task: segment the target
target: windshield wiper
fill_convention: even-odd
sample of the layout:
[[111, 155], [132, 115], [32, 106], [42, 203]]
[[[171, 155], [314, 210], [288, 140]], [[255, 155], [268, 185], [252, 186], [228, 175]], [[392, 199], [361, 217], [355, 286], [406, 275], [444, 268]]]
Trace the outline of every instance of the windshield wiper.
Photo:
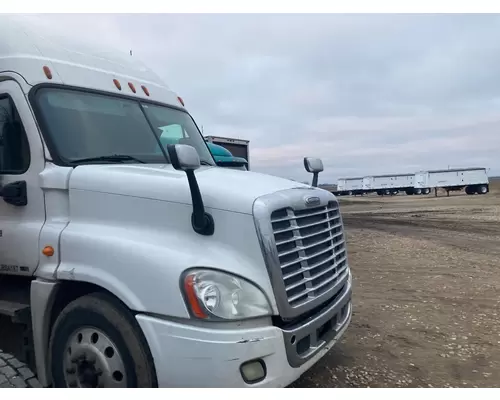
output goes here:
[[199, 162], [201, 163], [199, 164], [209, 166], [214, 166], [214, 165], [206, 161], [203, 160]]
[[99, 161], [122, 163], [128, 161], [133, 161], [139, 163], [146, 163], [146, 162], [135, 157], [129, 155], [121, 154], [112, 154], [114, 155], [101, 156], [85, 158], [71, 160], [71, 163], [74, 164], [90, 162]]

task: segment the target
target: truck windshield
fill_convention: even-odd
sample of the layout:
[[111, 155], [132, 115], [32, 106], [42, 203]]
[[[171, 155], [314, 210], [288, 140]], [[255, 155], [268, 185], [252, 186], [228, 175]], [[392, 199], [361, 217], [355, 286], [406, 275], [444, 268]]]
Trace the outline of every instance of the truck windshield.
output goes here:
[[131, 99], [122, 98], [106, 95], [53, 87], [39, 89], [36, 94], [36, 105], [39, 112], [46, 139], [56, 153], [56, 157], [65, 164], [77, 164], [81, 162], [120, 162], [165, 163], [166, 159], [159, 144], [189, 144], [197, 150], [202, 164], [216, 165], [201, 134], [189, 114], [181, 110]]

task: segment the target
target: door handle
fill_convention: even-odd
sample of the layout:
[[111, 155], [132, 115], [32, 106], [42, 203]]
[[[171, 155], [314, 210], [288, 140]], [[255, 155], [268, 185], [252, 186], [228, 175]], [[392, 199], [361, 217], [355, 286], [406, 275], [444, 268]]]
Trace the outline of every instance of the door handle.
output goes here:
[[27, 188], [26, 181], [17, 181], [5, 185], [0, 188], [0, 195], [6, 203], [11, 204], [17, 206], [26, 206], [28, 201], [27, 196]]

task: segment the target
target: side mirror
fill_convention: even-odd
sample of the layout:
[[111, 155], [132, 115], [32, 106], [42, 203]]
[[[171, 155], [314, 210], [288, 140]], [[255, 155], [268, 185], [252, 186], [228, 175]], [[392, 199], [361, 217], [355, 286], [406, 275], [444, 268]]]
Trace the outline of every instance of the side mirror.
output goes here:
[[313, 180], [312, 185], [313, 187], [317, 187], [318, 183], [318, 177], [319, 173], [323, 171], [323, 164], [321, 159], [317, 158], [304, 157], [304, 166], [307, 172], [309, 172], [313, 174]]
[[199, 168], [201, 164], [200, 161], [199, 156], [195, 148], [189, 145], [177, 144], [173, 145], [167, 145], [167, 150], [169, 154], [170, 161], [175, 169], [178, 170], [189, 171], [189, 170], [193, 171]]
[[167, 150], [170, 161], [174, 169], [184, 171], [187, 176], [191, 194], [193, 210], [191, 221], [193, 229], [196, 233], [208, 236], [214, 234], [214, 222], [213, 218], [209, 213], [205, 212], [203, 201], [194, 171], [200, 167], [200, 161], [199, 156], [195, 148], [189, 145], [175, 144], [167, 144]]

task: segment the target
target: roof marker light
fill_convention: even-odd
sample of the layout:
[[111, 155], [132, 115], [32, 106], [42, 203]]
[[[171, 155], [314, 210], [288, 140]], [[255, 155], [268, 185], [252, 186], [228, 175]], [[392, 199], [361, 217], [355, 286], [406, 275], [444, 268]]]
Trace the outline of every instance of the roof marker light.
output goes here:
[[120, 83], [117, 79], [113, 79], [113, 81], [118, 90], [121, 90], [121, 85]]
[[143, 91], [146, 95], [147, 96], [149, 97], [150, 95], [149, 91], [143, 84], [141, 87]]
[[129, 81], [128, 85], [132, 92], [135, 93], [136, 93], [136, 90], [134, 85], [130, 82]]
[[52, 79], [52, 74], [48, 66], [43, 66], [43, 70], [46, 77], [50, 80]]
[[177, 97], [178, 100], [183, 107], [185, 106], [183, 99], [181, 97]]

